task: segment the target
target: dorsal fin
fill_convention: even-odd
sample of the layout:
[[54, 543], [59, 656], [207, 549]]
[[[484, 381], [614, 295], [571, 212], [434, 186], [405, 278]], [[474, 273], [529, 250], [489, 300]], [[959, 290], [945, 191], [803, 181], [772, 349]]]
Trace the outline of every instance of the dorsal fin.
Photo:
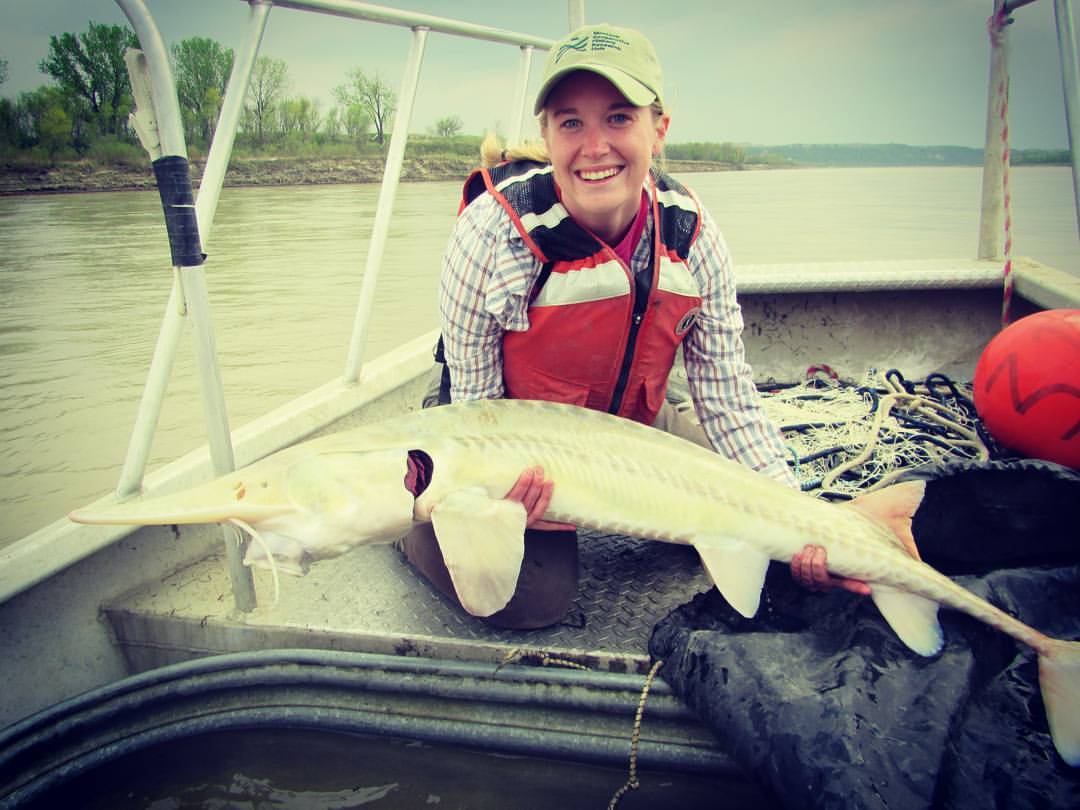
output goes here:
[[858, 496], [847, 505], [874, 521], [887, 527], [898, 541], [900, 546], [916, 560], [921, 560], [912, 532], [912, 519], [922, 501], [925, 491], [926, 482], [920, 480], [900, 483]]

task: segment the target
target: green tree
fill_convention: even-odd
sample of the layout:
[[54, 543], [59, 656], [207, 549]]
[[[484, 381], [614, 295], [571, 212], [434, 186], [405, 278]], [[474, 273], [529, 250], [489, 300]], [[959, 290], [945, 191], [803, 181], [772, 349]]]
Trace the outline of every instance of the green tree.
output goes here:
[[56, 86], [44, 85], [33, 91], [21, 93], [10, 111], [12, 115], [10, 136], [12, 145], [27, 149], [40, 148], [53, 157], [74, 145], [75, 119], [69, 111], [70, 100], [62, 90]]
[[62, 106], [57, 104], [51, 104], [44, 108], [37, 123], [39, 144], [53, 157], [70, 145], [72, 133], [72, 118]]
[[78, 35], [66, 33], [50, 37], [49, 53], [39, 64], [39, 70], [53, 78], [72, 103], [67, 112], [72, 119], [87, 116], [98, 133], [119, 135], [126, 131], [126, 117], [132, 106], [129, 80], [123, 57], [126, 48], [139, 47], [134, 31], [125, 26], [97, 24], [91, 21], [88, 31]]
[[367, 140], [371, 125], [371, 120], [365, 108], [358, 104], [353, 104], [345, 108], [341, 117], [341, 121], [347, 136], [359, 142]]
[[375, 141], [381, 145], [385, 142], [386, 132], [396, 108], [396, 95], [387, 82], [376, 72], [373, 77], [368, 77], [359, 67], [347, 73], [348, 82], [335, 88], [334, 93], [336, 100], [349, 112], [354, 106], [362, 109], [375, 129]]
[[435, 123], [434, 130], [436, 135], [442, 137], [452, 137], [460, 134], [464, 126], [462, 120], [457, 116], [446, 116], [441, 118]]
[[741, 166], [745, 164], [746, 158], [746, 151], [744, 147], [730, 142], [724, 142], [721, 147], [721, 160], [725, 161], [737, 166]]
[[317, 132], [320, 121], [318, 100], [303, 96], [285, 99], [280, 105], [280, 117], [282, 133], [288, 136], [293, 135], [297, 136], [302, 140], [307, 140]]
[[172, 52], [178, 100], [181, 107], [188, 139], [206, 145], [212, 139], [234, 59], [233, 51], [212, 39], [203, 37], [191, 37], [173, 45]]
[[341, 132], [343, 125], [339, 107], [334, 106], [326, 114], [323, 120], [322, 129], [326, 136], [332, 140], [337, 139]]
[[[7, 98], [0, 98], [0, 148], [15, 146], [17, 142], [16, 106]], [[0, 58], [0, 86], [6, 82], [8, 74], [8, 61]]]
[[289, 84], [287, 65], [283, 60], [263, 56], [256, 61], [248, 88], [246, 109], [250, 118], [250, 127], [254, 132], [257, 143], [264, 144], [266, 132], [271, 126], [275, 108]]
[[0, 149], [8, 147], [15, 147], [19, 145], [19, 134], [16, 107], [9, 98], [0, 98]]

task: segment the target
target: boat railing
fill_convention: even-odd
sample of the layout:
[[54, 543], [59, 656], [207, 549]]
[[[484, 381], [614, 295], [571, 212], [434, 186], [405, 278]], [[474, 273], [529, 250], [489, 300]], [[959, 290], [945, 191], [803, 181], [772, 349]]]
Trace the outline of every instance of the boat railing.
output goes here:
[[[246, 32], [228, 82], [217, 127], [208, 154], [197, 196], [192, 191], [180, 110], [166, 47], [144, 0], [117, 0], [135, 30], [142, 51], [130, 53], [127, 60], [137, 104], [132, 123], [155, 165], [173, 252], [174, 280], [116, 491], [122, 500], [139, 494], [185, 316], [193, 324], [196, 358], [208, 428], [209, 446], [214, 473], [220, 475], [233, 471], [235, 464], [202, 262], [209, 237], [249, 85], [271, 9], [275, 6], [411, 28], [412, 40], [398, 96], [399, 101], [387, 154], [343, 379], [346, 385], [358, 384], [375, 291], [394, 206], [428, 33], [441, 33], [518, 47], [520, 52], [509, 135], [513, 143], [520, 139], [527, 103], [526, 93], [534, 50], [548, 50], [551, 40], [483, 25], [347, 0], [250, 0]], [[236, 606], [245, 611], [256, 606], [252, 576], [242, 563], [242, 539], [236, 529], [226, 525], [224, 540]], [[161, 181], [164, 166], [170, 166], [168, 180]]]

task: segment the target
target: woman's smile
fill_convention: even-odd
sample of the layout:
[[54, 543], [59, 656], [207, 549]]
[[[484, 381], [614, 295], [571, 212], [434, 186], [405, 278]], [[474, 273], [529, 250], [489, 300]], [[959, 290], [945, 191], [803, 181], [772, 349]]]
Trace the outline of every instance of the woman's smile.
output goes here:
[[611, 168], [589, 169], [583, 169], [576, 172], [579, 177], [588, 182], [592, 182], [603, 181], [615, 176], [622, 171], [622, 167], [609, 167]]

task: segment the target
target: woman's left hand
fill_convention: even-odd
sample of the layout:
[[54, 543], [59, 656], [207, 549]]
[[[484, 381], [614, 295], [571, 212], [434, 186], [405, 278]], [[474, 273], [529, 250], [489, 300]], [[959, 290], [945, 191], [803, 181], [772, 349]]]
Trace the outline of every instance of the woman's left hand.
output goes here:
[[826, 591], [839, 587], [859, 595], [867, 596], [871, 594], [871, 588], [867, 583], [860, 580], [834, 576], [828, 572], [826, 548], [808, 544], [791, 559], [791, 570], [794, 580], [811, 591]]

